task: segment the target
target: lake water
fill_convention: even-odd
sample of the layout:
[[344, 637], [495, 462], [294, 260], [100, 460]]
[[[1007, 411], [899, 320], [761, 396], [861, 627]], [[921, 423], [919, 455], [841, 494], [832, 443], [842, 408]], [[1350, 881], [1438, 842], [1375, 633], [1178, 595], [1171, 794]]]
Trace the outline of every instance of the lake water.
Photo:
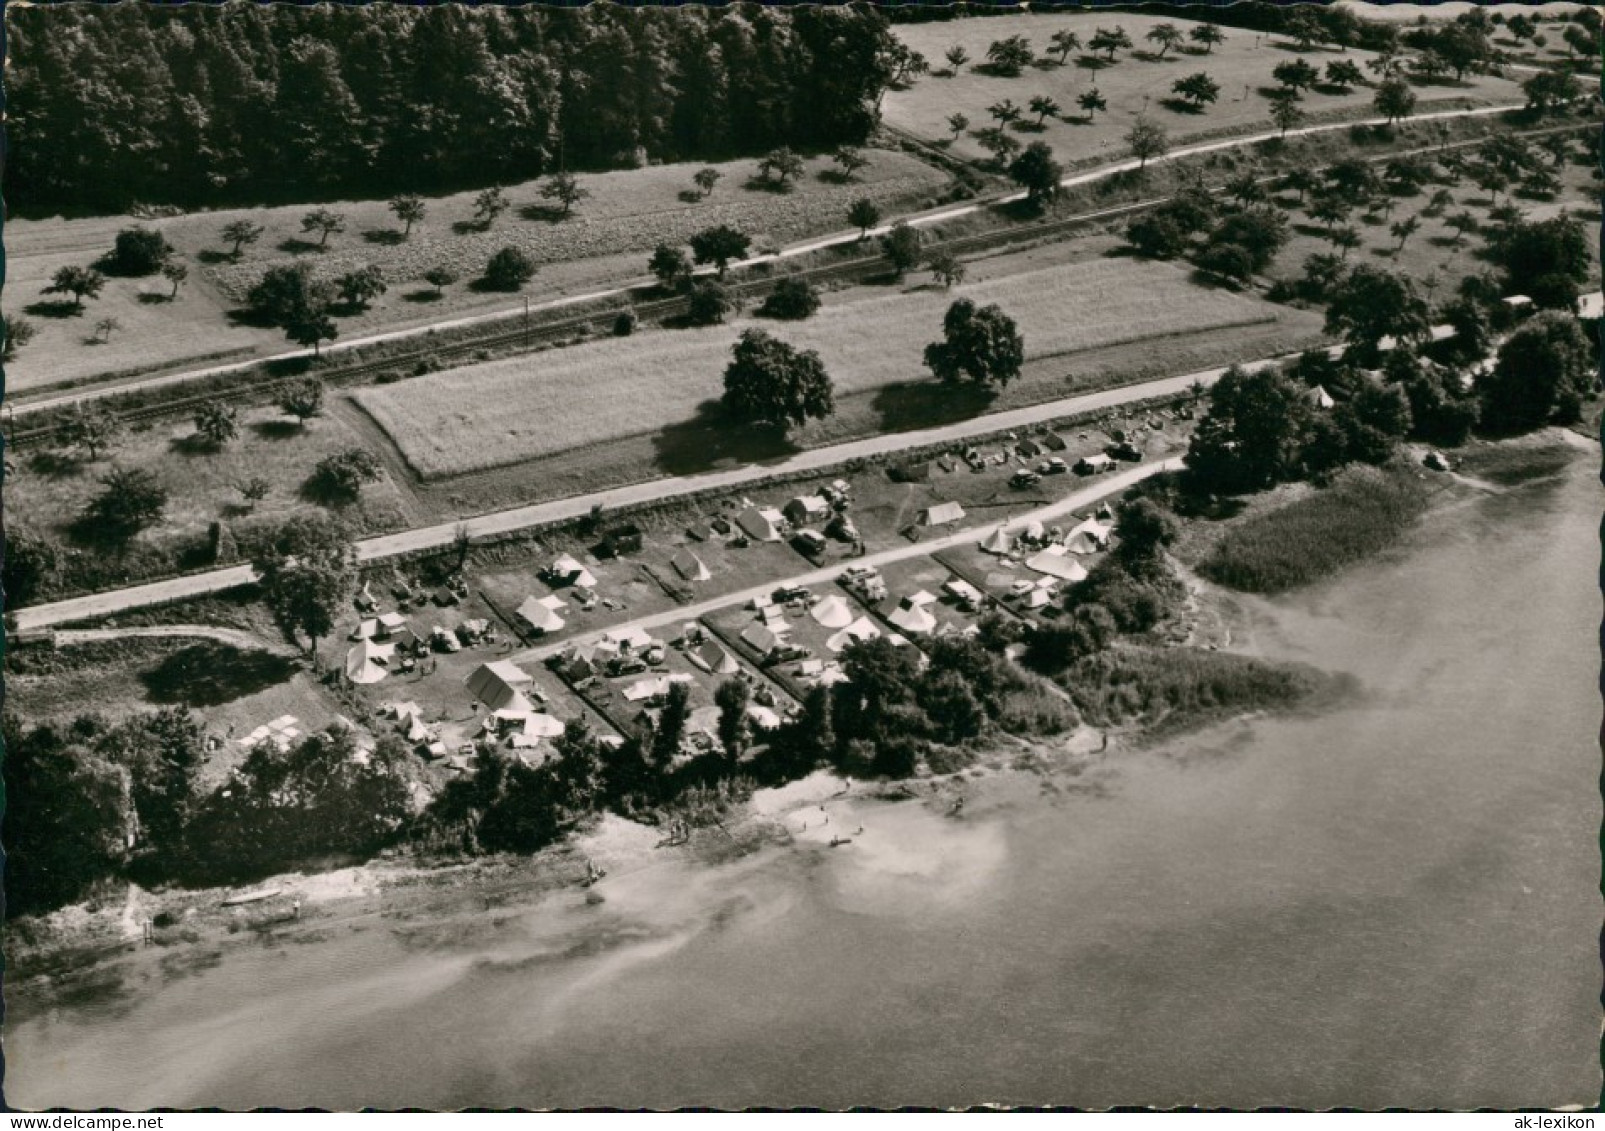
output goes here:
[[241, 950], [154, 993], [11, 1025], [6, 1044], [8, 1099], [21, 1106], [638, 1106], [1075, 1104], [1514, 1107], [1591, 1103], [1599, 1097], [1599, 902], [1598, 484], [1585, 458], [1564, 475], [1433, 515], [1408, 550], [1292, 597], [1254, 605], [1250, 649], [1354, 674], [1362, 690], [1326, 715], [1230, 724], [1050, 786], [1023, 775], [986, 788], [959, 821], [912, 804], [859, 808], [868, 830], [848, 849], [772, 850], [717, 868], [666, 863], [606, 880], [603, 907], [560, 896], [509, 922], [435, 943], [400, 940], [383, 925], [313, 945]]

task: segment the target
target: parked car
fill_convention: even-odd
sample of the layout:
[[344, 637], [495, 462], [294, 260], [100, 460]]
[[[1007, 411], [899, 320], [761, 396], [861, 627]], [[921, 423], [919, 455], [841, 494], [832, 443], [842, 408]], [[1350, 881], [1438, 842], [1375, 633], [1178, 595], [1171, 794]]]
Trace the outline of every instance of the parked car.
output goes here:
[[812, 529], [804, 529], [797, 532], [793, 537], [793, 542], [800, 550], [806, 554], [814, 556], [822, 555], [826, 550], [828, 545], [825, 537]]
[[1038, 465], [1036, 472], [1041, 475], [1053, 475], [1064, 474], [1069, 471], [1069, 466], [1065, 460], [1059, 457], [1053, 457]]
[[1011, 487], [1019, 489], [1037, 485], [1041, 480], [1041, 476], [1031, 470], [1022, 468], [1013, 473], [1009, 481]]
[[646, 671], [648, 666], [642, 657], [633, 655], [623, 655], [610, 658], [605, 665], [605, 670], [610, 677], [617, 677], [635, 674]]
[[1106, 451], [1113, 459], [1131, 462], [1140, 462], [1143, 458], [1142, 452], [1132, 444], [1127, 441], [1109, 446]]

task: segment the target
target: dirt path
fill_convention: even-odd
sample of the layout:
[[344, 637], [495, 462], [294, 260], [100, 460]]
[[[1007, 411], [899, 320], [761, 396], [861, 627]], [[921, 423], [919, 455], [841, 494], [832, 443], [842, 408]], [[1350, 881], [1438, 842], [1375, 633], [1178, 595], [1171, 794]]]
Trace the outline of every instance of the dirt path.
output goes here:
[[54, 633], [57, 646], [132, 638], [205, 638], [243, 650], [264, 651], [286, 656], [299, 656], [298, 652], [282, 641], [272, 641], [249, 632], [221, 627], [196, 624], [137, 626], [122, 628], [59, 630]]

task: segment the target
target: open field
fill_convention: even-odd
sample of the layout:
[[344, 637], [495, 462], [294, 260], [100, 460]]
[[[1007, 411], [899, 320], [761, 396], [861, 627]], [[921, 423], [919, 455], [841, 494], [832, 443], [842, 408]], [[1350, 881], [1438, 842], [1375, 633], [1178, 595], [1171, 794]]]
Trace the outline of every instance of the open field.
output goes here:
[[[139, 564], [142, 557], [155, 556], [160, 562], [156, 572], [169, 572], [204, 543], [207, 527], [216, 520], [231, 523], [239, 535], [314, 505], [301, 493], [317, 462], [329, 455], [363, 444], [360, 436], [332, 415], [314, 418], [303, 429], [273, 408], [261, 407], [241, 411], [238, 439], [217, 451], [195, 444], [190, 421], [169, 422], [139, 431], [131, 430], [101, 459], [92, 463], [45, 452], [17, 457], [7, 472], [7, 519], [12, 528], [57, 539], [66, 546], [61, 582], [68, 591], [77, 587], [72, 582], [103, 587], [152, 572]], [[77, 529], [84, 507], [103, 490], [99, 479], [114, 467], [152, 471], [170, 495], [163, 519], [121, 548], [109, 548], [94, 541], [93, 532]], [[369, 485], [344, 512], [355, 526], [368, 532], [406, 526], [409, 516], [403, 495], [386, 475]], [[270, 495], [248, 511], [238, 485], [258, 475], [271, 483]]]
[[[750, 160], [723, 163], [723, 178], [706, 199], [683, 199], [700, 164], [667, 165], [585, 176], [579, 182], [591, 193], [567, 219], [551, 214], [536, 182], [508, 187], [511, 209], [487, 232], [472, 225], [473, 192], [427, 200], [428, 215], [406, 241], [385, 201], [342, 202], [326, 206], [346, 217], [346, 227], [322, 249], [300, 229], [309, 206], [203, 212], [147, 222], [125, 217], [9, 221], [7, 228], [8, 311], [32, 313], [39, 334], [7, 369], [10, 389], [16, 390], [106, 373], [163, 368], [291, 348], [281, 330], [248, 326], [230, 317], [256, 279], [271, 265], [304, 261], [330, 277], [373, 263], [385, 271], [391, 290], [364, 313], [339, 320], [342, 336], [421, 324], [463, 312], [509, 307], [517, 298], [470, 287], [492, 253], [507, 244], [523, 247], [542, 267], [525, 292], [533, 298], [548, 298], [645, 275], [645, 255], [659, 242], [680, 243], [701, 228], [727, 223], [750, 234], [756, 249], [844, 227], [848, 203], [860, 196], [872, 197], [887, 211], [925, 206], [945, 184], [946, 176], [905, 154], [866, 149], [870, 163], [851, 184], [837, 181], [828, 157], [810, 158], [804, 175], [784, 194], [749, 185], [756, 165]], [[60, 266], [88, 264], [111, 250], [117, 231], [141, 223], [160, 230], [192, 273], [173, 302], [158, 301], [172, 289], [159, 278], [113, 278], [82, 315], [69, 314], [41, 290]], [[219, 230], [238, 219], [250, 219], [266, 231], [235, 263]], [[439, 297], [420, 277], [437, 265], [450, 265], [462, 279]], [[113, 316], [123, 324], [109, 345], [87, 345], [96, 321]]]
[[[898, 25], [898, 37], [928, 58], [933, 71], [905, 91], [889, 93], [884, 108], [885, 123], [932, 142], [946, 143], [953, 135], [947, 119], [956, 111], [969, 118], [969, 129], [949, 146], [955, 155], [974, 160], [989, 158], [973, 133], [994, 123], [986, 108], [1008, 98], [1023, 107], [1036, 95], [1050, 95], [1063, 109], [1035, 130], [1036, 116], [1029, 113], [1011, 129], [1021, 143], [1045, 140], [1062, 160], [1113, 159], [1126, 155], [1124, 136], [1134, 119], [1145, 111], [1166, 128], [1173, 142], [1275, 128], [1269, 117], [1270, 104], [1257, 90], [1276, 86], [1271, 73], [1277, 63], [1303, 57], [1321, 69], [1330, 61], [1344, 58], [1364, 68], [1372, 52], [1318, 48], [1301, 55], [1289, 41], [1247, 29], [1224, 27], [1225, 41], [1210, 54], [1189, 54], [1190, 43], [1158, 60], [1145, 35], [1157, 23], [1172, 22], [1186, 32], [1195, 22], [1130, 13], [1072, 13]], [[1418, 113], [1449, 101], [1477, 104], [1524, 101], [1517, 80], [1472, 74], [1462, 82], [1418, 87]], [[1097, 27], [1124, 27], [1136, 51], [1119, 53], [1112, 65], [1105, 56], [1072, 53], [1063, 67], [1050, 57], [1049, 36], [1061, 29], [1073, 30], [1085, 44]], [[991, 41], [1014, 35], [1026, 35], [1040, 59], [1014, 79], [977, 71]], [[1306, 96], [1302, 107], [1308, 116], [1373, 117], [1373, 89], [1364, 85], [1343, 93], [1319, 88]], [[1201, 70], [1220, 85], [1219, 101], [1200, 114], [1169, 108], [1173, 81]], [[1088, 123], [1075, 99], [1096, 85], [1109, 107]], [[953, 45], [963, 45], [970, 58], [958, 75], [950, 77], [944, 54]]]
[[362, 390], [354, 397], [390, 435], [412, 468], [427, 480], [514, 463], [628, 435], [649, 432], [690, 419], [720, 395], [729, 349], [741, 330], [760, 324], [797, 347], [818, 350], [842, 397], [873, 392], [896, 382], [919, 379], [924, 345], [940, 336], [941, 314], [957, 296], [1003, 306], [1021, 325], [1029, 360], [1040, 361], [1147, 339], [1273, 322], [1279, 311], [1254, 299], [1195, 286], [1174, 266], [1107, 260], [1045, 269], [953, 288], [952, 294], [928, 287], [828, 307], [809, 322], [785, 326], [744, 318], [728, 325], [693, 331], [641, 333], [629, 339], [592, 343], [553, 355], [493, 363], [413, 382]]

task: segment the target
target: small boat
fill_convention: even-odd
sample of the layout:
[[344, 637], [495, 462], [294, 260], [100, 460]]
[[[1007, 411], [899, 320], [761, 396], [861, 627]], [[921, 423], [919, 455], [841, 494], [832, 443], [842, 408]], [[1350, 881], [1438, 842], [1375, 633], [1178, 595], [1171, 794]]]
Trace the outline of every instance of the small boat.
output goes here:
[[852, 843], [852, 838], [848, 837], [833, 836], [828, 845], [833, 848], [847, 845]]

